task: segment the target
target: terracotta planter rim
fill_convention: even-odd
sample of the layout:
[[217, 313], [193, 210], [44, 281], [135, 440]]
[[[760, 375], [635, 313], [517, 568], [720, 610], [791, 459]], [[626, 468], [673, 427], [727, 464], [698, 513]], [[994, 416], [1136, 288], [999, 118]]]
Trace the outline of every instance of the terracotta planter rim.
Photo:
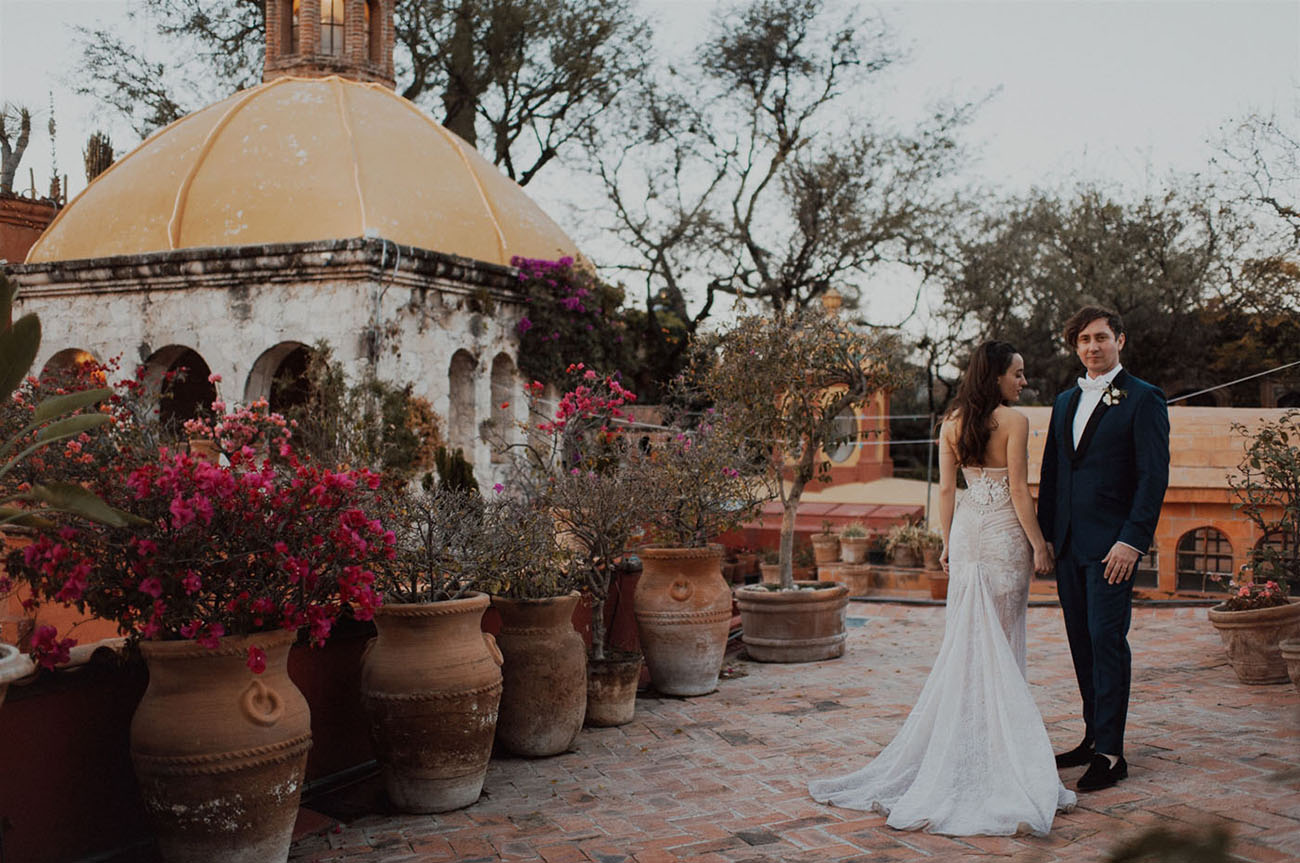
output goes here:
[[676, 546], [641, 546], [636, 550], [636, 554], [641, 557], [661, 560], [722, 558], [725, 550], [721, 544], [713, 543], [706, 546], [694, 546], [690, 547]]
[[849, 587], [841, 582], [827, 581], [795, 581], [796, 590], [770, 590], [761, 585], [747, 585], [740, 587], [738, 593], [744, 594], [744, 599], [771, 602], [811, 602], [820, 601], [840, 595], [848, 595]]
[[1228, 628], [1243, 626], [1252, 626], [1261, 621], [1268, 621], [1280, 618], [1284, 619], [1293, 616], [1300, 608], [1300, 597], [1290, 597], [1287, 605], [1256, 609], [1226, 610], [1223, 602], [1208, 609], [1207, 614], [1210, 621], [1217, 627]]
[[275, 648], [292, 645], [298, 638], [298, 630], [275, 629], [253, 634], [221, 636], [218, 648], [210, 649], [202, 646], [193, 640], [141, 640], [138, 645], [144, 658], [154, 656], [169, 659], [197, 659], [214, 656], [245, 655], [249, 646], [254, 645], [265, 648]]
[[488, 595], [492, 605], [509, 604], [528, 607], [538, 607], [565, 602], [575, 597], [580, 598], [582, 594], [575, 589], [565, 594], [547, 597], [535, 598], [517, 598], [494, 595]]
[[472, 610], [477, 607], [486, 608], [489, 604], [489, 598], [486, 593], [475, 591], [455, 599], [408, 603], [398, 602], [386, 602], [375, 610], [375, 616], [396, 617], [420, 617], [459, 613]]

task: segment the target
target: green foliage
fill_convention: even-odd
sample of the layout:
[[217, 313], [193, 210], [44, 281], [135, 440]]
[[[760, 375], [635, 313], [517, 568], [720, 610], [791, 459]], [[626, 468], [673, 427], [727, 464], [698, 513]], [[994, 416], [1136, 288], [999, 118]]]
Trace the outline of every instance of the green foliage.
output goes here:
[[885, 536], [884, 545], [886, 553], [891, 554], [898, 548], [910, 548], [919, 554], [927, 543], [926, 535], [928, 531], [920, 526], [903, 523], [892, 526]]
[[349, 383], [341, 363], [333, 359], [332, 349], [322, 341], [312, 347], [306, 373], [306, 399], [281, 411], [292, 426], [295, 450], [324, 465], [346, 464], [356, 468], [368, 468], [384, 475], [387, 484], [401, 484], [431, 469], [433, 453], [441, 438], [437, 417], [423, 400], [412, 395], [412, 385], [398, 386], [369, 376], [356, 383]]
[[839, 535], [842, 539], [864, 538], [870, 535], [865, 525], [859, 522], [854, 522], [845, 526], [840, 530]]
[[438, 487], [456, 491], [478, 493], [479, 487], [473, 473], [473, 466], [467, 461], [461, 448], [451, 451], [445, 446], [439, 446], [435, 452], [435, 464], [438, 477]]

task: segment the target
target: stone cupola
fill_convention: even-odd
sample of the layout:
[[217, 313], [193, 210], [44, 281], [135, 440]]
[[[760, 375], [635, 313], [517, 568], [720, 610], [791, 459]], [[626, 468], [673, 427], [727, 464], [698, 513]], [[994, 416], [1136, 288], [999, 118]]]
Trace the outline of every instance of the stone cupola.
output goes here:
[[362, 82], [376, 82], [391, 88], [395, 85], [393, 57], [395, 39], [394, 24], [394, 0], [266, 0], [266, 44], [263, 82], [286, 76], [318, 78], [334, 75]]

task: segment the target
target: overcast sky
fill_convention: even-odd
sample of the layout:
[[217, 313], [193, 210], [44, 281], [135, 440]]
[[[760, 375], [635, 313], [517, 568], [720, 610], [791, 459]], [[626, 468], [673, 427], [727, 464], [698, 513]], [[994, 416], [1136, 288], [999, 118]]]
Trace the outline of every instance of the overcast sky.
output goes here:
[[[1295, 0], [1217, 0], [1213, 2], [1169, 2], [1029, 0], [1009, 2], [912, 0], [868, 6], [884, 13], [910, 58], [889, 74], [887, 92], [871, 91], [881, 111], [905, 122], [936, 97], [970, 98], [998, 90], [977, 116], [967, 136], [983, 155], [974, 172], [979, 182], [1013, 191], [1035, 185], [1058, 186], [1073, 179], [1098, 179], [1138, 191], [1153, 187], [1171, 172], [1197, 171], [1207, 164], [1219, 126], [1253, 111], [1276, 112], [1295, 122], [1300, 90], [1300, 3]], [[53, 91], [58, 130], [58, 166], [67, 175], [74, 195], [85, 186], [80, 149], [93, 128], [108, 128], [119, 154], [136, 143], [128, 127], [68, 92], [75, 58], [67, 28], [71, 23], [123, 22], [129, 0], [0, 0], [0, 100], [39, 108], [38, 127], [16, 185], [27, 188], [27, 168], [35, 169], [38, 190], [48, 188], [50, 142], [44, 131], [49, 93]], [[694, 43], [717, 4], [706, 0], [643, 0], [664, 50]], [[529, 189], [563, 225], [571, 219], [541, 182]], [[567, 224], [581, 240], [582, 226]]]

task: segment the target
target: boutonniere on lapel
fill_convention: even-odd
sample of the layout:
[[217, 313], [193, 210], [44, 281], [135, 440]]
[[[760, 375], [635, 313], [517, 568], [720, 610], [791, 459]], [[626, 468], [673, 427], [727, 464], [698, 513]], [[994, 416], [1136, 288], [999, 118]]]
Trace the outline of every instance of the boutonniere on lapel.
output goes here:
[[1114, 386], [1113, 382], [1108, 382], [1101, 396], [1101, 402], [1109, 407], [1117, 404], [1123, 400], [1127, 395], [1127, 391]]

